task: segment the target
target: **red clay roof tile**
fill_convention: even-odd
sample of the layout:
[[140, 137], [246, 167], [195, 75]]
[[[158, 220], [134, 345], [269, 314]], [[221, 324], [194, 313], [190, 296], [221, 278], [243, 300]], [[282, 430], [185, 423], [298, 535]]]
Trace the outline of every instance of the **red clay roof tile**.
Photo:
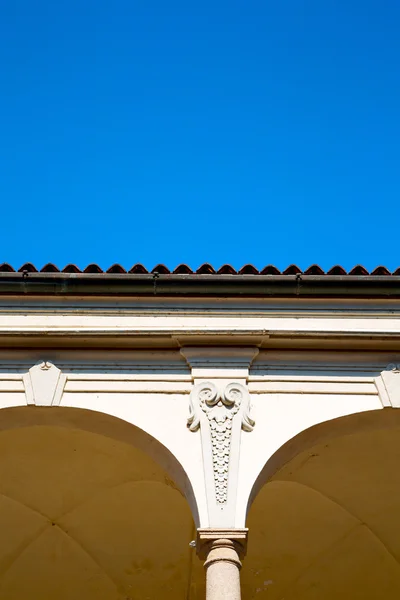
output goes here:
[[301, 271], [297, 265], [291, 264], [284, 272], [283, 270], [283, 275], [295, 275], [299, 273], [301, 273]]
[[227, 275], [225, 274], [232, 275], [237, 274], [237, 272], [232, 266], [228, 264], [223, 264], [217, 272], [218, 274], [222, 274]]
[[376, 276], [387, 276], [391, 275], [390, 271], [385, 267], [383, 266], [377, 266], [371, 273], [371, 275]]
[[151, 273], [166, 274], [170, 274], [170, 270], [164, 265], [162, 264], [158, 264], [152, 269]]
[[303, 273], [306, 275], [324, 275], [324, 271], [316, 264], [312, 265]]
[[329, 275], [337, 275], [342, 276], [347, 274], [345, 270], [339, 265], [335, 265], [326, 273]]
[[[124, 274], [154, 274], [167, 275], [172, 274], [181, 275], [212, 275], [216, 274], [227, 275], [281, 275], [290, 276], [301, 274], [305, 276], [312, 275], [316, 276], [329, 275], [335, 275], [342, 276], [346, 275], [357, 276], [400, 276], [400, 267], [391, 273], [385, 266], [378, 266], [370, 273], [361, 265], [357, 265], [348, 272], [340, 265], [336, 265], [324, 272], [320, 265], [314, 264], [303, 271], [295, 264], [290, 265], [282, 272], [273, 265], [268, 265], [259, 271], [254, 265], [247, 263], [237, 271], [230, 264], [224, 264], [217, 271], [210, 263], [204, 263], [194, 272], [186, 263], [181, 263], [171, 272], [166, 265], [160, 263], [151, 270], [147, 270], [142, 264], [136, 263], [128, 272], [121, 264], [113, 264], [104, 272], [98, 264], [92, 263], [82, 270], [74, 264], [68, 264], [61, 270], [52, 263], [48, 263], [40, 269], [41, 273], [61, 273]], [[17, 272], [37, 273], [38, 269], [31, 263], [24, 263]], [[1, 263], [0, 268], [0, 273], [11, 273], [16, 271], [9, 263]]]
[[260, 273], [262, 275], [279, 275], [282, 273], [273, 265], [268, 265], [264, 267]]
[[15, 270], [7, 263], [2, 263], [0, 266], [0, 272], [15, 272]]
[[40, 271], [40, 272], [45, 273], [55, 273], [60, 272], [60, 271], [57, 266], [52, 263], [47, 263], [45, 266], [44, 265]]
[[30, 272], [38, 272], [38, 271], [35, 266], [31, 263], [25, 263], [17, 270], [20, 272], [25, 272], [23, 271]]
[[214, 268], [208, 263], [204, 263], [197, 269], [196, 274], [215, 274], [216, 272]]
[[85, 268], [83, 272], [86, 273], [92, 273], [94, 274], [99, 273], [103, 273], [103, 271], [97, 264], [91, 263], [93, 264], [90, 264]]
[[193, 272], [188, 265], [184, 264], [180, 264], [174, 269], [173, 273], [176, 274], [193, 274]]
[[66, 265], [62, 271], [62, 272], [67, 273], [81, 273], [80, 269], [75, 265], [73, 264], [69, 264], [67, 265]]
[[123, 274], [127, 273], [126, 272], [126, 271], [122, 266], [118, 264], [113, 264], [106, 272], [106, 273]]
[[129, 270], [129, 274], [148, 274], [148, 272], [147, 270], [142, 264], [138, 263], [134, 265], [133, 265], [131, 269]]
[[365, 276], [369, 274], [367, 270], [361, 265], [356, 265], [349, 273], [349, 275], [358, 275]]
[[238, 272], [239, 274], [244, 275], [250, 275], [259, 274], [259, 272], [254, 266], [250, 264], [245, 264]]

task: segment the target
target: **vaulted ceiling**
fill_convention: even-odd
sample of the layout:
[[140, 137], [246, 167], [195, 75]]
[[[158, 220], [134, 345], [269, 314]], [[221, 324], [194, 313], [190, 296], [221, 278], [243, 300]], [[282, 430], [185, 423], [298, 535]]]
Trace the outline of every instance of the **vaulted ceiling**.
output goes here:
[[248, 525], [250, 529], [248, 555], [244, 563], [242, 578], [245, 599], [292, 600], [332, 600], [338, 597], [365, 600], [394, 600], [400, 596], [400, 426], [344, 436], [320, 444], [299, 454], [287, 464], [262, 488], [249, 513]]
[[28, 598], [32, 600], [122, 600], [166, 598], [186, 598], [191, 588], [193, 598], [202, 587], [202, 571], [198, 569], [200, 579], [197, 587], [191, 578], [193, 560], [198, 561], [189, 543], [195, 537], [193, 520], [186, 501], [165, 472], [142, 452], [127, 444], [93, 433], [50, 426], [35, 426], [0, 432], [0, 597], [9, 600]]

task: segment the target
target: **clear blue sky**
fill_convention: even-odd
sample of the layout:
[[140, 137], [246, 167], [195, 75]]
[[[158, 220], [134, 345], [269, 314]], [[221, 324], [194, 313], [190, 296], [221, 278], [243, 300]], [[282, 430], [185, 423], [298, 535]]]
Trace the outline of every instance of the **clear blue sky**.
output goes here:
[[93, 261], [105, 268], [118, 261], [127, 268], [140, 261], [150, 268], [161, 261], [171, 268], [184, 261], [194, 268], [207, 260], [217, 267], [226, 261], [238, 268], [249, 261], [260, 268], [271, 262], [282, 268], [293, 262], [304, 269], [316, 261], [325, 269], [337, 263], [349, 268], [360, 262], [370, 269], [381, 263], [392, 269], [400, 265], [399, 219], [400, 179], [400, 4], [398, 0], [204, 0], [200, 2], [184, 0], [2, 0], [0, 11], [0, 65], [1, 77], [0, 190], [1, 204], [0, 259], [18, 267], [27, 260], [40, 267], [51, 260], [61, 268], [71, 261], [82, 267]]

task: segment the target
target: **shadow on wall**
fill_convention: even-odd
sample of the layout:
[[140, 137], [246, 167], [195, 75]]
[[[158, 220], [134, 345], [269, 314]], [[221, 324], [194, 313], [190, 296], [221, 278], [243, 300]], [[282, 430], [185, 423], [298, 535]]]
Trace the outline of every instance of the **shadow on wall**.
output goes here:
[[245, 599], [266, 596], [270, 600], [308, 600], [320, 598], [331, 600], [340, 596], [372, 600], [398, 598], [400, 593], [400, 469], [400, 411], [385, 409], [347, 416], [317, 425], [301, 433], [286, 444], [267, 462], [254, 487], [248, 513], [249, 541], [248, 554], [244, 564], [242, 579]]

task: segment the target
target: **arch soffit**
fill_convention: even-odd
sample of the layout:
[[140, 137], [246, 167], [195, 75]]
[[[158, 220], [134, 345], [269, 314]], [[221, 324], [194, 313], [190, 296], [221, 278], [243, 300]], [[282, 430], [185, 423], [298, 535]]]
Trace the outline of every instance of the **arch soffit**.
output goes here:
[[374, 410], [352, 414], [325, 421], [304, 430], [284, 444], [266, 461], [252, 487], [247, 504], [246, 513], [247, 516], [251, 506], [261, 489], [288, 463], [301, 453], [311, 449], [318, 444], [328, 442], [333, 439], [358, 433], [366, 433], [378, 430], [393, 429], [400, 428], [400, 411], [393, 408], [385, 408], [381, 410]]
[[1, 409], [0, 431], [36, 426], [51, 426], [81, 430], [100, 435], [131, 445], [140, 450], [151, 458], [164, 469], [179, 490], [184, 496], [189, 504], [196, 527], [200, 525], [197, 503], [189, 477], [178, 459], [158, 440], [137, 426], [120, 418], [101, 412], [82, 408], [64, 407], [15, 406]]

